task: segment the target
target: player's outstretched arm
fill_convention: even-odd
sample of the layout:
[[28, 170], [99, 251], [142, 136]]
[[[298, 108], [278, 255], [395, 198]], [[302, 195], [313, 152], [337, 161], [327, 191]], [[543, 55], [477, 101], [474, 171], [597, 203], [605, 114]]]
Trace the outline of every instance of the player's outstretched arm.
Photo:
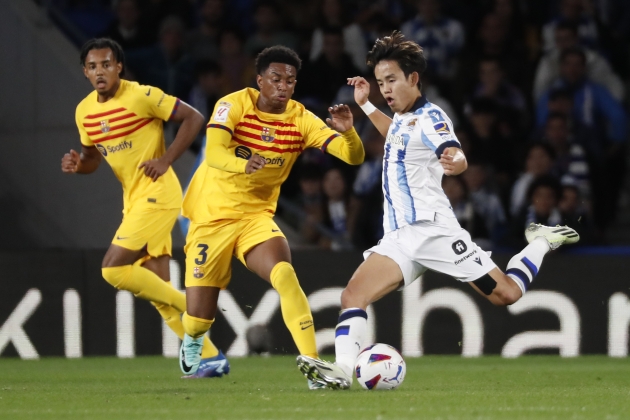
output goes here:
[[392, 120], [386, 115], [369, 103], [368, 99], [370, 91], [370, 86], [368, 81], [362, 77], [358, 76], [352, 78], [348, 78], [348, 85], [355, 87], [354, 96], [356, 103], [360, 106], [377, 129], [385, 138]]
[[445, 175], [458, 175], [465, 171], [468, 166], [466, 158], [462, 150], [457, 147], [449, 147], [444, 150], [438, 162], [443, 166]]
[[167, 171], [171, 164], [181, 156], [190, 146], [198, 134], [204, 124], [205, 120], [202, 114], [194, 108], [182, 101], [181, 100], [175, 113], [171, 118], [171, 120], [182, 124], [181, 125], [173, 142], [164, 155], [159, 158], [146, 161], [139, 166], [139, 169], [144, 169], [145, 175], [151, 178], [154, 182]]
[[102, 157], [100, 153], [94, 146], [89, 147], [85, 146], [82, 146], [82, 150], [80, 154], [72, 149], [64, 155], [61, 161], [61, 168], [63, 173], [73, 173], [88, 174], [94, 172], [98, 167], [101, 161]]

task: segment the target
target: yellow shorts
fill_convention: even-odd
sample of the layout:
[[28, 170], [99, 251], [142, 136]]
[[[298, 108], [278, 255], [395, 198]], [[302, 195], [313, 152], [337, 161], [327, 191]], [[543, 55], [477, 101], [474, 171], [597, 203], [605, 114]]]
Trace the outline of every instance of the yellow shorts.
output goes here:
[[273, 214], [258, 214], [241, 219], [223, 219], [201, 224], [190, 223], [185, 249], [186, 255], [186, 266], [185, 283], [186, 287], [197, 286], [211, 286], [225, 289], [230, 281], [232, 256], [236, 256], [245, 266], [245, 256], [247, 252], [257, 245], [275, 237], [285, 237], [273, 220]]
[[133, 251], [145, 249], [150, 257], [158, 257], [162, 255], [172, 255], [172, 243], [171, 232], [180, 212], [179, 209], [146, 209], [132, 210], [124, 215], [122, 222], [111, 243]]

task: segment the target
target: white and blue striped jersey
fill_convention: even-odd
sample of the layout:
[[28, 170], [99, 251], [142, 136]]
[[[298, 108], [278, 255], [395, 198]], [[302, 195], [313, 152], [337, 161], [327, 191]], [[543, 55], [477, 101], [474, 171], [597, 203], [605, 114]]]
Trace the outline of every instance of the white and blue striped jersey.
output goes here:
[[425, 97], [420, 97], [408, 112], [401, 115], [395, 114], [387, 134], [383, 162], [384, 228], [385, 232], [393, 231], [418, 221], [434, 221], [436, 213], [451, 218], [456, 217], [444, 192], [441, 184], [444, 171], [438, 159], [446, 147], [461, 147], [454, 133], [453, 123], [441, 108], [427, 101]]

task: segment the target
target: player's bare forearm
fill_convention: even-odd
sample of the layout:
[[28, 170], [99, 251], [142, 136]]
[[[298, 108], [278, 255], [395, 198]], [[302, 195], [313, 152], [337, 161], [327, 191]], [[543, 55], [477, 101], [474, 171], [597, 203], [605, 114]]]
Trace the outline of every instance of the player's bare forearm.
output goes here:
[[447, 147], [443, 152], [438, 162], [443, 166], [445, 175], [451, 176], [458, 175], [462, 173], [466, 170], [468, 166], [466, 158], [462, 150], [457, 147]]
[[194, 108], [180, 100], [180, 104], [175, 115], [170, 119], [181, 124], [174, 140], [162, 158], [170, 165], [180, 157], [191, 145], [199, 133], [205, 122], [203, 115]]
[[392, 123], [392, 119], [379, 110], [377, 109], [368, 116], [370, 120], [381, 134], [385, 138], [389, 129], [390, 124]]

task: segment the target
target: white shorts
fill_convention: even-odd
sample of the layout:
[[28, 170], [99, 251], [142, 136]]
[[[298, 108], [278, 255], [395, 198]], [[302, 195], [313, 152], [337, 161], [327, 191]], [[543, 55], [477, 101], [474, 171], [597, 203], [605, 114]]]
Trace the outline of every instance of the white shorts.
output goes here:
[[421, 221], [387, 233], [377, 245], [365, 251], [363, 255], [366, 260], [373, 252], [390, 258], [398, 264], [403, 274], [405, 287], [421, 276], [426, 270], [430, 270], [449, 275], [462, 282], [470, 282], [478, 279], [496, 267], [490, 256], [473, 242], [469, 233], [461, 227], [455, 218], [449, 218], [437, 214], [434, 222]]

